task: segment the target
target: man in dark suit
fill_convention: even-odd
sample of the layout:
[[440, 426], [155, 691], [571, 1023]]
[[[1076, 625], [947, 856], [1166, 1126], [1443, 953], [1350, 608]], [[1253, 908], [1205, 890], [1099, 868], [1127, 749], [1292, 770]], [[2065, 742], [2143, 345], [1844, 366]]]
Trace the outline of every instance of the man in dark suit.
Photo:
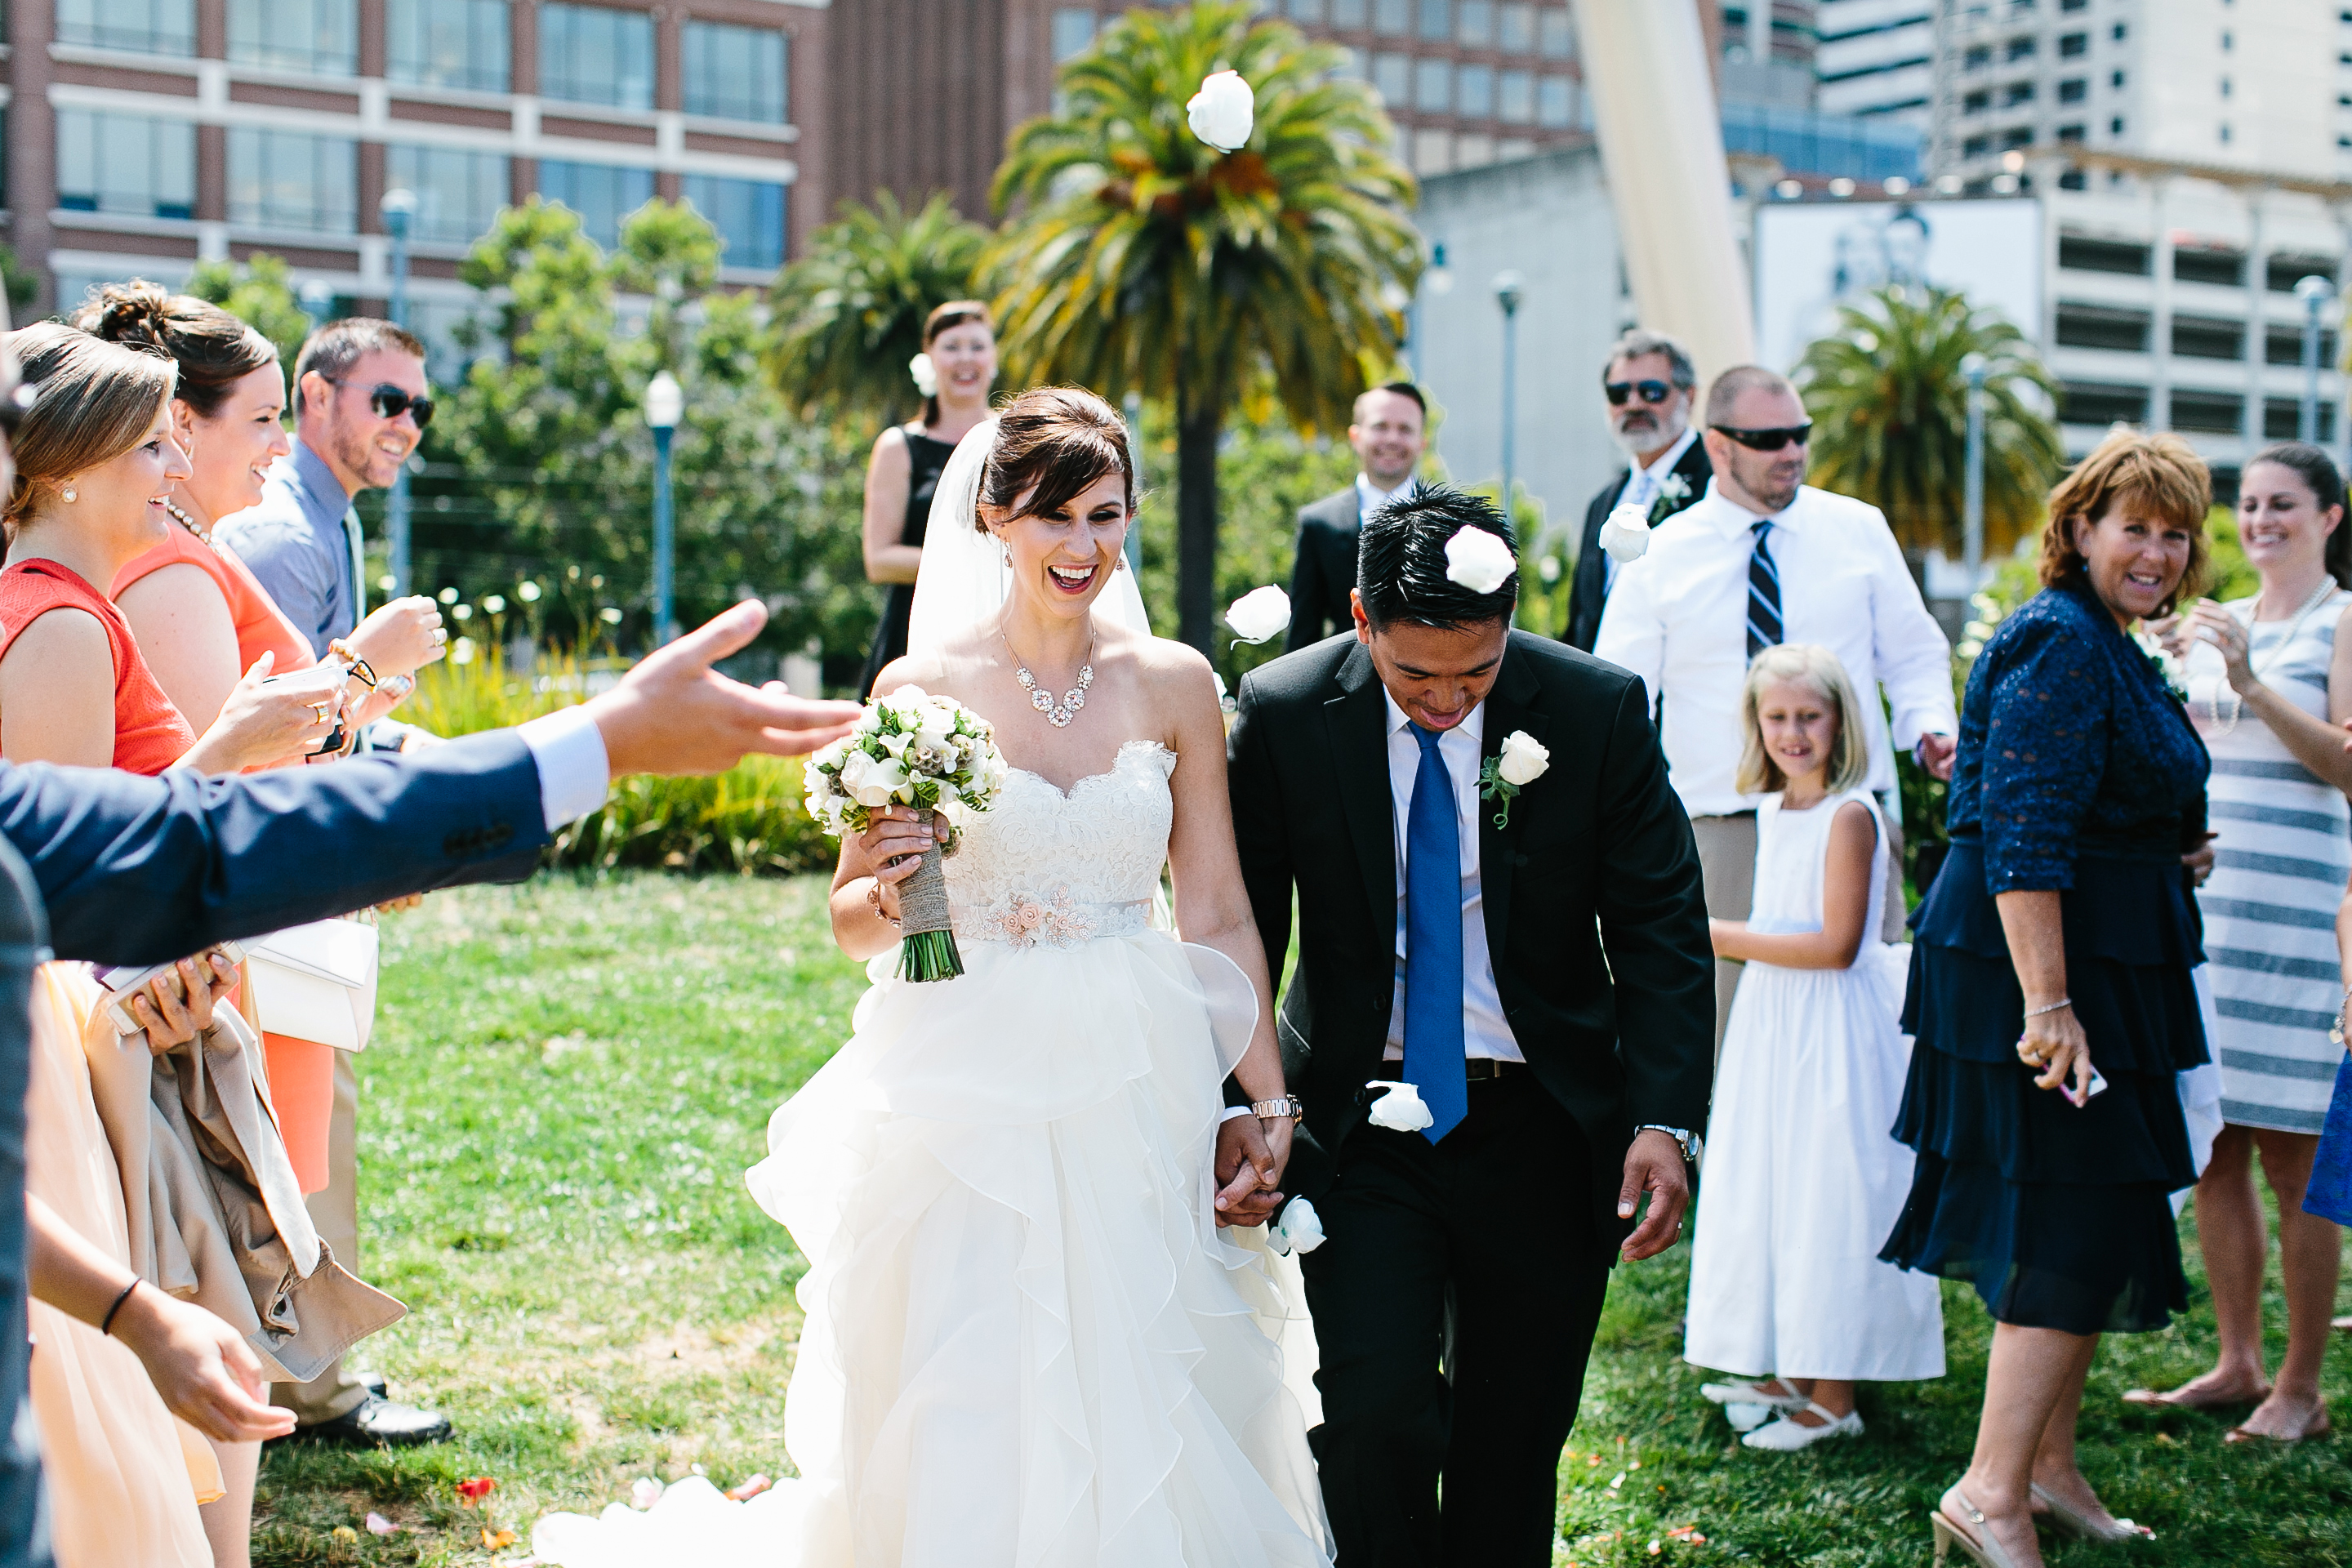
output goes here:
[[1616, 563], [1599, 544], [1601, 530], [1610, 512], [1622, 503], [1642, 506], [1653, 528], [1703, 497], [1712, 472], [1706, 447], [1690, 423], [1696, 387], [1695, 366], [1682, 344], [1665, 334], [1633, 328], [1618, 340], [1604, 364], [1602, 382], [1612, 435], [1628, 456], [1629, 467], [1593, 496], [1588, 506], [1572, 582], [1567, 643], [1588, 652], [1593, 648], [1608, 592], [1613, 584]]
[[[1551, 1561], [1557, 1460], [1571, 1426], [1612, 1261], [1652, 1257], [1677, 1237], [1712, 1068], [1712, 957], [1692, 832], [1668, 781], [1640, 680], [1549, 639], [1510, 630], [1517, 581], [1481, 593], [1450, 580], [1446, 542], [1466, 526], [1513, 542], [1508, 522], [1485, 500], [1435, 487], [1364, 521], [1350, 640], [1335, 638], [1253, 670], [1242, 683], [1229, 753], [1235, 835], [1258, 929], [1277, 977], [1288, 948], [1296, 891], [1299, 954], [1278, 1020], [1287, 1080], [1305, 1106], [1283, 1188], [1314, 1204], [1328, 1239], [1301, 1257], [1318, 1345], [1325, 1419], [1313, 1436], [1342, 1568], [1545, 1568]], [[1425, 1131], [1400, 1131], [1371, 1109], [1388, 1081], [1411, 1083], [1433, 1119]], [[1217, 1173], [1228, 1180], [1262, 1135], [1245, 1114], [1221, 1131]]]
[[[38, 1568], [49, 1562], [30, 1414], [25, 1403], [26, 1256], [24, 1149], [32, 965], [48, 956], [142, 965], [178, 958], [225, 939], [252, 935], [435, 888], [527, 876], [555, 828], [601, 804], [611, 779], [633, 773], [686, 773], [722, 772], [750, 752], [803, 753], [841, 734], [858, 709], [740, 686], [709, 668], [756, 637], [766, 613], [754, 602], [740, 605], [642, 661], [612, 692], [514, 731], [472, 736], [411, 754], [365, 754], [331, 767], [219, 778], [0, 763], [0, 1568]], [[240, 1369], [234, 1333], [205, 1312], [132, 1282], [112, 1328], [139, 1352], [175, 1412], [221, 1436], [254, 1436], [259, 1363]], [[34, 1283], [45, 1299], [95, 1323], [122, 1290], [121, 1269], [100, 1254], [45, 1232]]]
[[1348, 437], [1361, 468], [1350, 486], [1299, 510], [1291, 600], [1293, 617], [1285, 650], [1294, 652], [1352, 626], [1349, 595], [1355, 583], [1359, 529], [1362, 517], [1412, 492], [1414, 473], [1425, 448], [1425, 399], [1415, 384], [1399, 380], [1368, 391], [1357, 399]]

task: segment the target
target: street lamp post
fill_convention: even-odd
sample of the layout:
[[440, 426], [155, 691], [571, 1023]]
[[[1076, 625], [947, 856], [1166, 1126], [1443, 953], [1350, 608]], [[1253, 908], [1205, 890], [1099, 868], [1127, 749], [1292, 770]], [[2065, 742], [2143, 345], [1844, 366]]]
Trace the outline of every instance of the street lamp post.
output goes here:
[[1967, 382], [1964, 495], [1964, 563], [1969, 593], [1974, 594], [1980, 584], [1984, 540], [1984, 437], [1985, 385], [1989, 365], [1986, 355], [1972, 352], [1962, 359], [1960, 368]]
[[2324, 315], [2335, 294], [2333, 283], [2324, 276], [2307, 275], [2297, 281], [2294, 292], [2305, 310], [2301, 360], [2305, 375], [2298, 416], [2298, 439], [2306, 445], [2318, 443], [2318, 421], [2321, 333]]
[[644, 414], [655, 439], [656, 454], [654, 532], [654, 646], [661, 647], [676, 636], [674, 615], [674, 525], [671, 469], [671, 447], [675, 429], [683, 415], [684, 395], [678, 382], [666, 370], [654, 375], [645, 393]]
[[1512, 519], [1515, 468], [1516, 405], [1516, 312], [1524, 298], [1524, 281], [1518, 271], [1507, 270], [1496, 275], [1493, 282], [1494, 294], [1503, 314], [1503, 338], [1501, 409], [1502, 508], [1507, 520]]
[[[390, 313], [394, 326], [408, 330], [408, 242], [412, 220], [419, 204], [415, 195], [403, 187], [386, 191], [380, 202], [380, 213], [390, 245]], [[404, 460], [386, 497], [385, 521], [394, 596], [405, 596], [411, 589], [411, 560], [409, 470]]]

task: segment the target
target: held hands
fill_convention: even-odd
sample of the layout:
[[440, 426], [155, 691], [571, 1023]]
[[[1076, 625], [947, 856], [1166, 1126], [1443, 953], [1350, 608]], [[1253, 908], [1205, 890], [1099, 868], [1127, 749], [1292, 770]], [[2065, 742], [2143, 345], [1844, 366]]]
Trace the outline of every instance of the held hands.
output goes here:
[[2093, 1067], [2086, 1035], [2070, 1005], [2024, 1019], [2024, 1031], [2016, 1047], [2021, 1061], [2039, 1069], [2034, 1080], [2037, 1089], [2058, 1089], [2077, 1109], [2087, 1104]]
[[766, 621], [766, 609], [757, 601], [744, 601], [645, 658], [614, 688], [585, 704], [604, 742], [611, 774], [709, 774], [726, 771], [751, 752], [785, 756], [810, 752], [845, 734], [863, 710], [856, 703], [793, 698], [780, 681], [755, 689], [715, 672], [711, 665], [748, 646]]
[[1638, 1131], [1626, 1155], [1623, 1179], [1616, 1210], [1619, 1219], [1633, 1218], [1642, 1193], [1650, 1194], [1650, 1205], [1639, 1226], [1622, 1243], [1621, 1255], [1627, 1261], [1640, 1261], [1661, 1253], [1681, 1238], [1684, 1215], [1690, 1200], [1688, 1174], [1681, 1148], [1672, 1137], [1654, 1129]]
[[288, 1436], [296, 1426], [293, 1412], [268, 1405], [262, 1365], [234, 1328], [213, 1313], [142, 1283], [135, 1287], [116, 1315], [111, 1332], [138, 1356], [167, 1408], [211, 1438], [223, 1442], [247, 1442]]
[[1236, 1116], [1223, 1121], [1218, 1131], [1213, 1167], [1218, 1189], [1213, 1204], [1218, 1226], [1265, 1225], [1286, 1199], [1278, 1185], [1290, 1152], [1295, 1128], [1288, 1117], [1262, 1120], [1254, 1116]]
[[1954, 737], [1938, 732], [1927, 732], [1921, 735], [1915, 747], [1915, 756], [1923, 769], [1938, 781], [1948, 782], [1952, 774], [1958, 742]]

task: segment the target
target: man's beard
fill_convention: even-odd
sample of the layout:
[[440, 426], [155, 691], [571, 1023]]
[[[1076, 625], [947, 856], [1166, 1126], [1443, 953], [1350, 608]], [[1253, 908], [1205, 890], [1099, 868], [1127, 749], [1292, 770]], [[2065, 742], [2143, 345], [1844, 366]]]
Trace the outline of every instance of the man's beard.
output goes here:
[[1655, 411], [1644, 410], [1651, 423], [1650, 429], [1627, 430], [1622, 420], [1612, 420], [1612, 437], [1629, 458], [1640, 458], [1646, 453], [1654, 453], [1673, 445], [1687, 429], [1687, 416], [1671, 418]]
[[335, 441], [336, 455], [352, 474], [362, 477], [364, 488], [383, 488], [391, 482], [387, 480], [380, 484], [373, 479], [372, 475], [377, 462], [389, 457], [378, 451], [372, 436], [354, 438], [345, 437]]

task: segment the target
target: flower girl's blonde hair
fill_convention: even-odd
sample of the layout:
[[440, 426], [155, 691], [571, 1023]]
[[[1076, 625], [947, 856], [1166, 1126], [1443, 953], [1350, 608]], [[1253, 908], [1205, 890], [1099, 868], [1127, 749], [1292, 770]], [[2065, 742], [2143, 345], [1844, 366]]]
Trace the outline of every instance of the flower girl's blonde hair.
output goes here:
[[1768, 683], [1783, 680], [1805, 686], [1836, 712], [1838, 730], [1825, 770], [1827, 792], [1834, 795], [1864, 785], [1870, 766], [1860, 702], [1842, 662], [1827, 647], [1803, 644], [1781, 644], [1764, 649], [1750, 662], [1742, 695], [1743, 750], [1734, 785], [1742, 794], [1775, 793], [1786, 788], [1787, 780], [1764, 746], [1759, 714], [1761, 688]]

